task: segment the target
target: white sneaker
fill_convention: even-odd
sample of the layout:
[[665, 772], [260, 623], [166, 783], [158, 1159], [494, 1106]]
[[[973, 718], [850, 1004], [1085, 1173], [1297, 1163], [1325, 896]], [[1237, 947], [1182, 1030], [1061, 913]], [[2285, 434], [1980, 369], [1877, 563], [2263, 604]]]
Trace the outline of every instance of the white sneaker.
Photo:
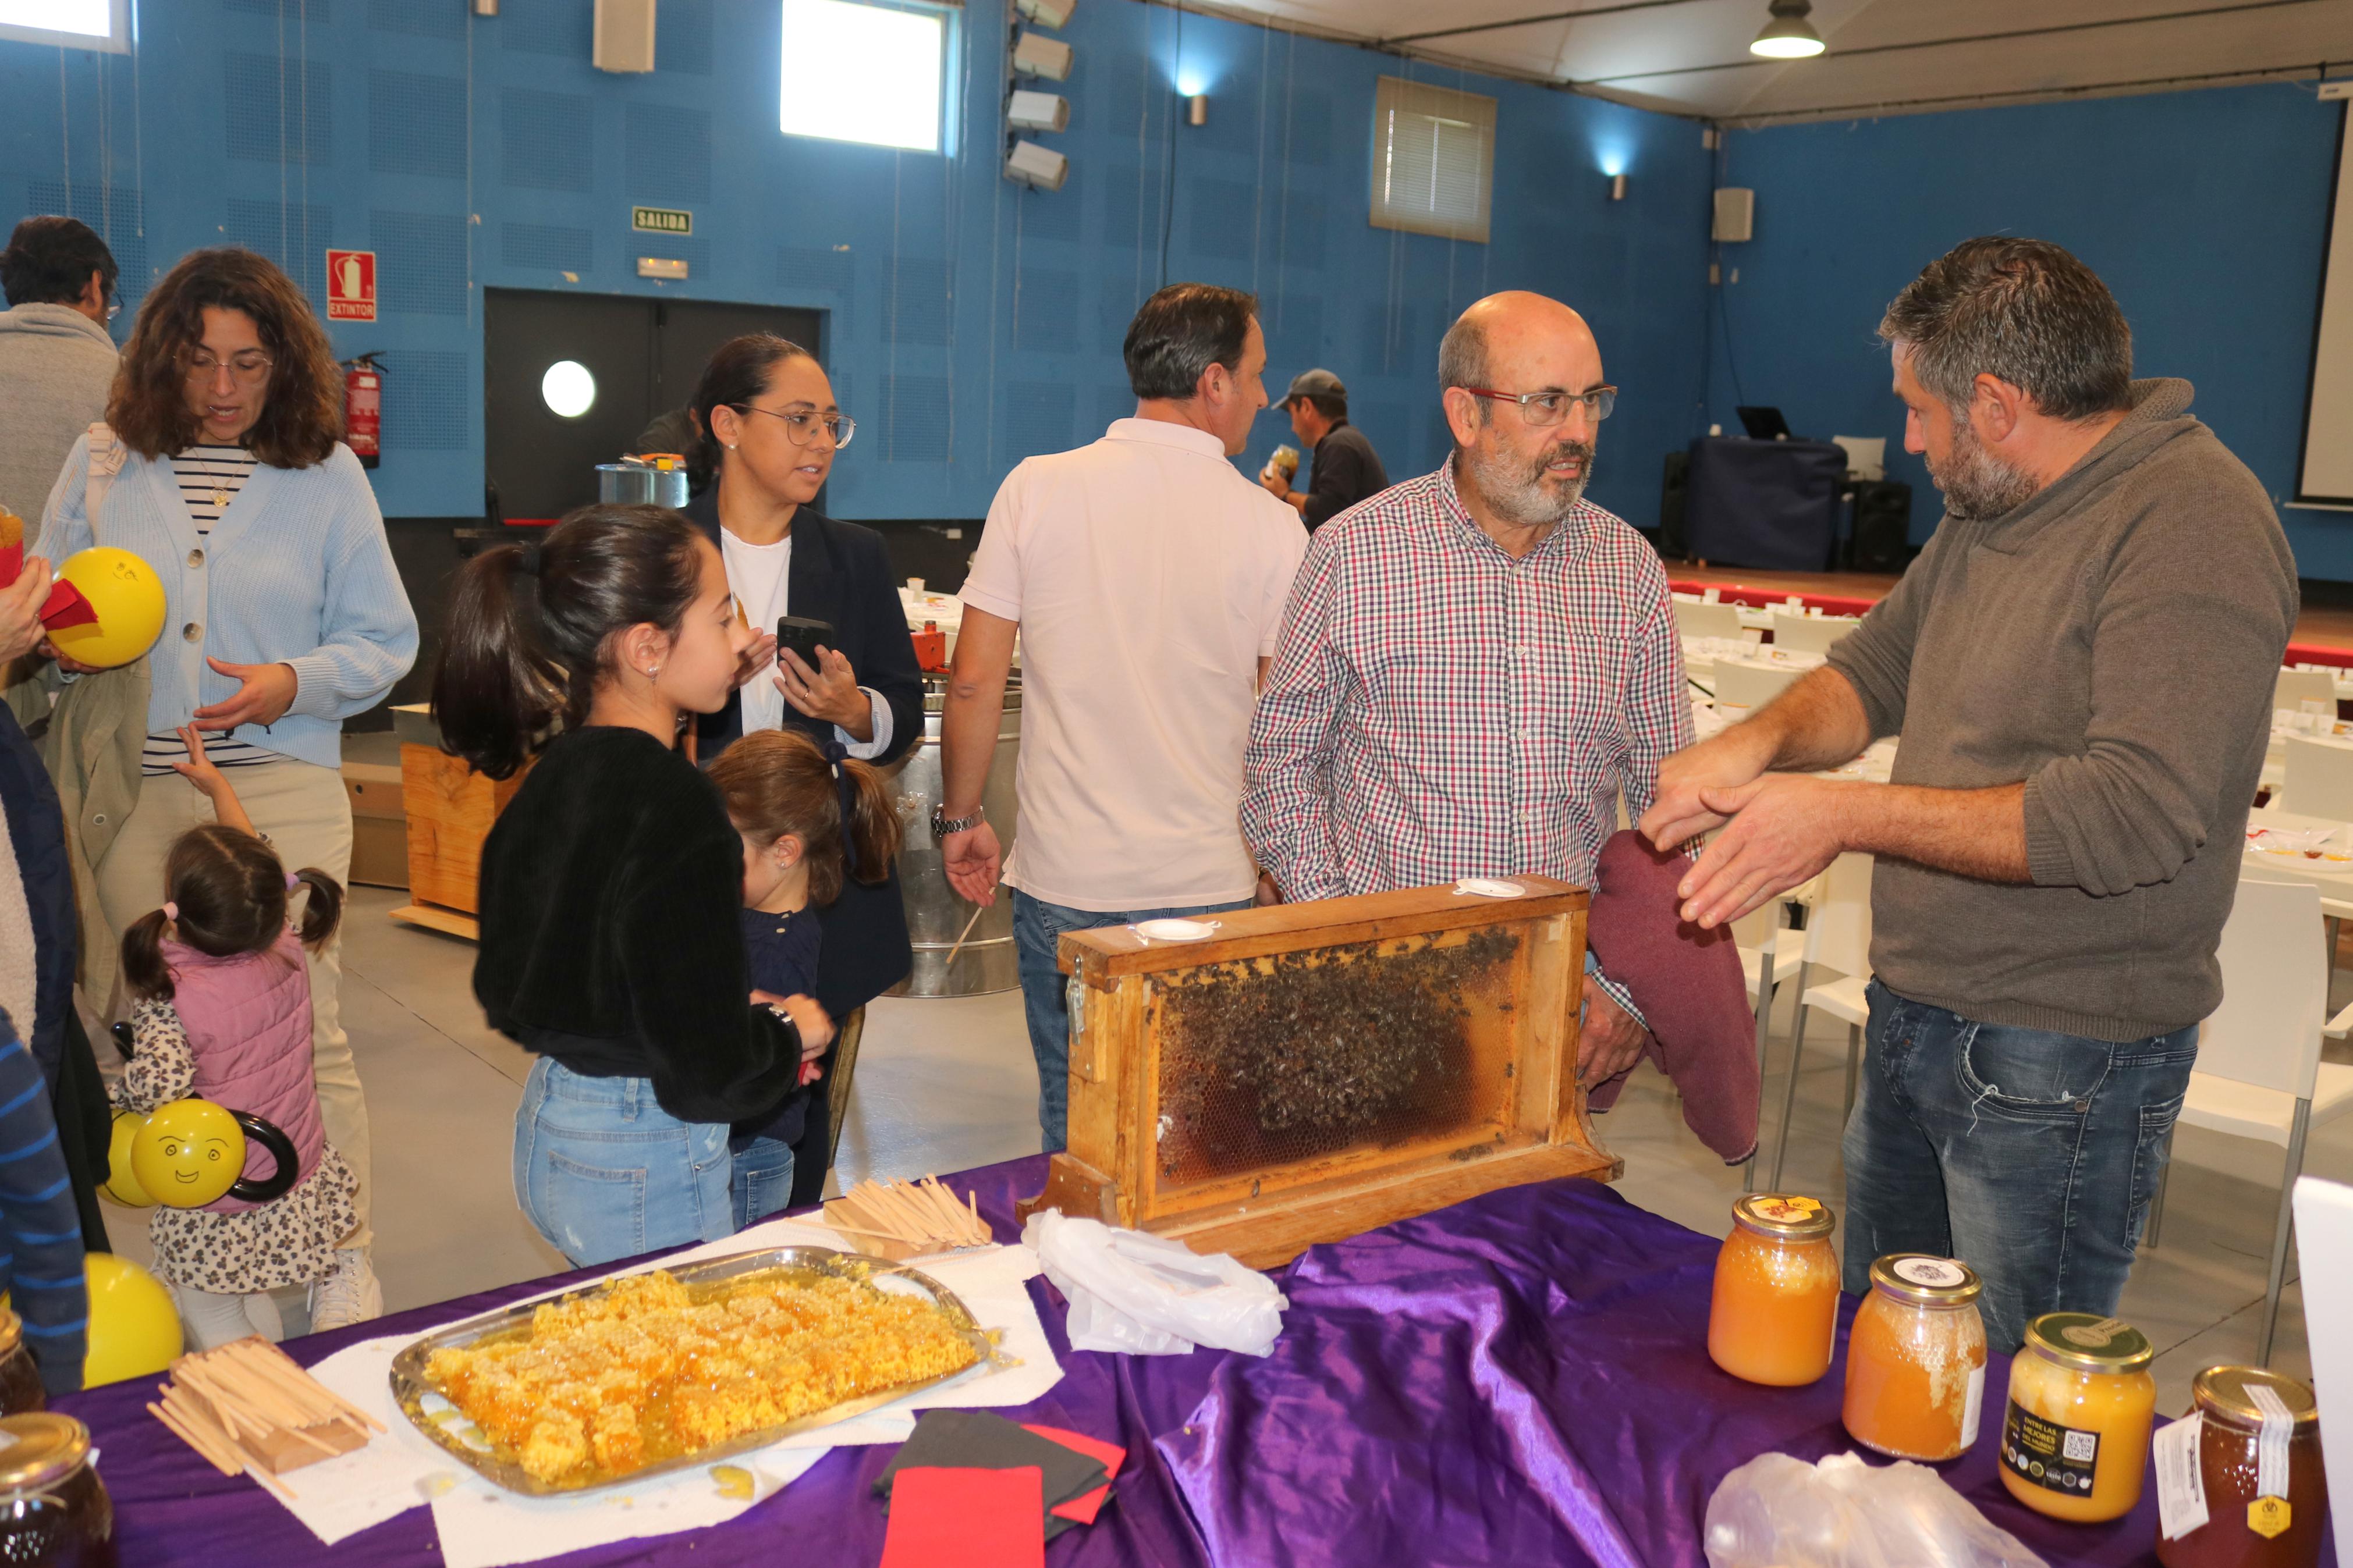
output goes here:
[[335, 1265], [328, 1276], [312, 1285], [311, 1295], [311, 1332], [342, 1328], [380, 1317], [384, 1312], [382, 1287], [372, 1268], [366, 1250], [358, 1248], [343, 1248], [334, 1251]]

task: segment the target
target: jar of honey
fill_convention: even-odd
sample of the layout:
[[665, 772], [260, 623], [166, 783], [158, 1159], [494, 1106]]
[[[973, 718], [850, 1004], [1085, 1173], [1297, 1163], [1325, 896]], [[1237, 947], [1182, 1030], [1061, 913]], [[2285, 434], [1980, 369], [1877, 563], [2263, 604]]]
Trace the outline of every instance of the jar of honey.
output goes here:
[[2157, 1385], [2147, 1369], [2156, 1353], [2146, 1335], [2117, 1320], [2087, 1313], [2058, 1312], [2041, 1315], [2027, 1326], [2022, 1349], [2012, 1362], [1999, 1467], [2004, 1486], [2026, 1507], [2054, 1518], [2086, 1522], [2112, 1520], [2130, 1511], [2140, 1499], [2154, 1418]]
[[[2194, 1506], [2188, 1517], [2204, 1521], [2169, 1539], [2161, 1522], [2156, 1552], [2165, 1568], [2316, 1568], [2327, 1530], [2327, 1491], [2315, 1395], [2308, 1384], [2253, 1366], [2218, 1366], [2202, 1371], [2192, 1380], [2193, 1410], [2159, 1438], [2192, 1423], [2196, 1426]], [[2162, 1454], [2158, 1471], [2161, 1489], [2168, 1481]], [[2179, 1494], [2168, 1500], [2168, 1512], [2184, 1502]]]
[[1856, 1311], [1849, 1337], [1842, 1420], [1851, 1436], [1864, 1447], [1894, 1458], [1932, 1462], [1956, 1458], [1974, 1444], [1979, 1423], [1987, 1353], [1982, 1320], [1977, 1303], [1983, 1286], [1976, 1273], [1959, 1261], [1919, 1254], [1892, 1254], [1875, 1260], [1870, 1269], [1872, 1290]]
[[10, 1308], [0, 1307], [0, 1416], [39, 1411], [46, 1407], [46, 1392], [37, 1368], [23, 1341], [21, 1321]]
[[1722, 1246], [1715, 1268], [1708, 1336], [1708, 1354], [1721, 1369], [1747, 1382], [1772, 1386], [1799, 1386], [1818, 1382], [1831, 1365], [1840, 1285], [1839, 1264], [1830, 1243], [1834, 1216], [1815, 1199], [1790, 1194], [1751, 1194], [1733, 1205], [1734, 1228]]
[[112, 1505], [90, 1462], [93, 1453], [88, 1428], [72, 1417], [45, 1411], [0, 1418], [0, 1561], [15, 1568], [115, 1568]]

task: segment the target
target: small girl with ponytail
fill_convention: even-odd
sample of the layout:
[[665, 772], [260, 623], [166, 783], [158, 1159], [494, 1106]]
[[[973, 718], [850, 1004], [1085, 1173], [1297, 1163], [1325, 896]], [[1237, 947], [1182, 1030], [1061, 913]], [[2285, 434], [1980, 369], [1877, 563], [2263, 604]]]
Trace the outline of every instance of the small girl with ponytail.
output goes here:
[[[742, 841], [744, 879], [741, 920], [752, 985], [780, 995], [813, 992], [823, 942], [815, 908], [832, 904], [847, 875], [870, 885], [883, 882], [899, 847], [900, 826], [881, 773], [862, 761], [828, 758], [810, 737], [797, 731], [757, 730], [733, 743], [706, 769]], [[731, 1194], [738, 1229], [789, 1206], [797, 1150], [812, 1160], [825, 1159], [828, 1106], [818, 1062], [803, 1068], [799, 1088], [767, 1116], [737, 1121], [731, 1138]]]
[[[283, 1336], [273, 1289], [318, 1286], [336, 1267], [335, 1247], [356, 1225], [354, 1173], [324, 1138], [312, 1073], [311, 993], [302, 950], [329, 941], [339, 921], [344, 890], [316, 868], [288, 874], [249, 821], [229, 784], [191, 729], [185, 731], [190, 761], [174, 766], [212, 800], [216, 821], [183, 833], [164, 858], [165, 904], [133, 921], [122, 936], [125, 983], [132, 997], [132, 1056], [114, 1095], [118, 1105], [140, 1113], [189, 1095], [273, 1122], [291, 1141], [299, 1159], [299, 1180], [283, 1195], [258, 1205], [229, 1195], [198, 1208], [156, 1207], [150, 1223], [156, 1271], [170, 1284], [195, 1348], [207, 1349], [259, 1331], [274, 1340]], [[271, 1174], [273, 1156], [248, 1142], [245, 1175]], [[308, 889], [298, 929], [289, 929], [290, 901], [297, 888]]]

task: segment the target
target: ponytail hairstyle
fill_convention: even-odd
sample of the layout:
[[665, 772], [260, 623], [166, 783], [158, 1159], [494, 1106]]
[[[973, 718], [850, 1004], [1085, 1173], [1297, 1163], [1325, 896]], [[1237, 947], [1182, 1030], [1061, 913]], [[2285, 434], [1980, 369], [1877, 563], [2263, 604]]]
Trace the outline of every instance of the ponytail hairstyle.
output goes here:
[[[764, 847], [788, 835], [802, 842], [812, 904], [829, 905], [840, 892], [848, 851], [854, 850], [855, 879], [867, 885], [883, 883], [901, 840], [901, 825], [881, 771], [851, 758], [830, 763], [815, 742], [798, 731], [763, 730], [734, 742], [710, 764], [706, 773], [721, 792], [728, 815], [741, 834]], [[846, 839], [842, 801], [846, 793], [851, 803]]]
[[313, 867], [287, 874], [270, 848], [256, 837], [216, 823], [192, 828], [174, 842], [164, 865], [168, 904], [139, 918], [123, 933], [121, 955], [126, 982], [133, 994], [144, 999], [171, 999], [175, 985], [160, 947], [168, 924], [182, 942], [210, 956], [226, 957], [269, 951], [286, 928], [289, 895], [297, 884], [310, 889], [298, 935], [304, 944], [316, 949], [332, 935], [339, 922], [344, 890], [330, 875]]
[[[432, 684], [431, 707], [447, 749], [494, 780], [516, 773], [558, 722], [574, 729], [585, 723], [596, 687], [612, 658], [607, 647], [614, 634], [648, 622], [674, 636], [701, 590], [700, 531], [677, 512], [647, 505], [596, 505], [576, 509], [531, 552], [513, 545], [500, 545], [477, 555], [459, 573]], [[536, 577], [536, 605], [527, 602], [516, 580], [521, 574]]]
[[815, 358], [807, 348], [773, 333], [749, 333], [728, 340], [712, 353], [689, 405], [700, 438], [688, 464], [698, 483], [717, 477], [724, 454], [711, 420], [714, 407], [741, 407], [766, 392], [776, 365], [795, 358]]

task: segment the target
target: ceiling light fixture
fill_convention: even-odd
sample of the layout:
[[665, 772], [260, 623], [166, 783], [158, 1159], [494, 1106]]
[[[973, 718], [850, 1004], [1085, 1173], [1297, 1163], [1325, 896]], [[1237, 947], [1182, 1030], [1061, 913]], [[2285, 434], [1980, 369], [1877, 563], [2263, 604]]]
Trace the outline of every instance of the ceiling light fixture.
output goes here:
[[1793, 59], [1811, 58], [1822, 54], [1827, 45], [1809, 19], [1811, 0], [1769, 0], [1770, 19], [1749, 47], [1752, 54], [1768, 58]]

